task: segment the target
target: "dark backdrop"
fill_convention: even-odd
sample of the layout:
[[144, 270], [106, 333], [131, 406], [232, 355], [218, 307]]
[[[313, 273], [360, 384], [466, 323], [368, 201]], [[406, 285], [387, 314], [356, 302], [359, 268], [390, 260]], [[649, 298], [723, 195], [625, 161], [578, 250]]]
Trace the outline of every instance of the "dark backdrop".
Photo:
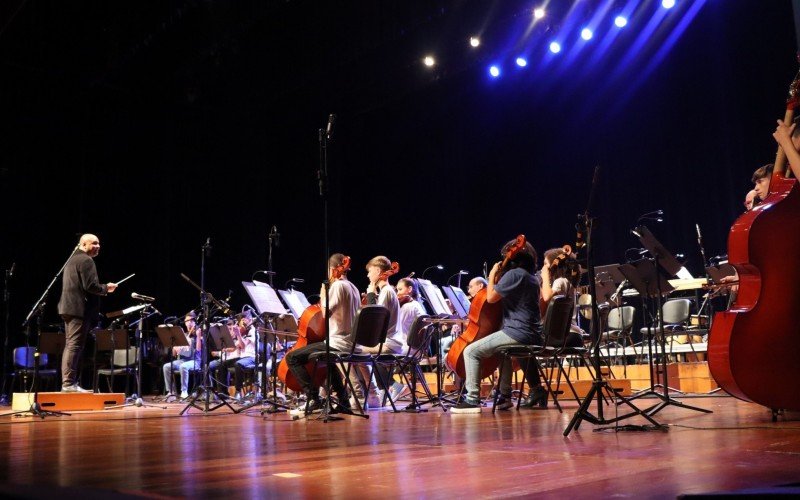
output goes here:
[[[486, 77], [486, 65], [502, 54], [513, 56], [513, 34], [523, 31], [526, 2], [325, 2], [311, 1], [68, 2], [28, 0], [4, 5], [0, 52], [1, 197], [4, 243], [0, 248], [0, 266], [17, 271], [10, 283], [10, 330], [13, 346], [22, 342], [21, 322], [85, 231], [99, 235], [103, 247], [97, 261], [102, 281], [117, 280], [134, 271], [137, 276], [104, 302], [105, 311], [131, 306], [130, 291], [156, 296], [160, 311], [179, 315], [198, 304], [198, 294], [178, 276], [182, 271], [199, 282], [202, 244], [210, 237], [214, 252], [206, 261], [206, 285], [218, 298], [229, 295], [237, 309], [247, 300], [240, 283], [267, 266], [269, 229], [275, 224], [282, 236], [273, 253], [277, 284], [302, 276], [306, 294], [315, 294], [324, 275], [322, 208], [316, 177], [319, 160], [317, 133], [332, 112], [338, 116], [329, 150], [331, 248], [353, 256], [355, 284], [365, 287], [364, 262], [379, 253], [401, 263], [401, 276], [441, 262], [447, 269], [427, 275], [441, 282], [460, 268], [477, 275], [484, 261], [496, 261], [501, 243], [523, 232], [539, 250], [574, 242], [575, 215], [585, 210], [594, 167], [600, 165], [595, 212], [597, 264], [623, 261], [626, 248], [640, 246], [629, 231], [643, 212], [663, 208], [666, 222], [650, 226], [669, 249], [686, 255], [690, 271], [702, 273], [694, 227], [702, 226], [708, 256], [725, 252], [728, 227], [739, 213], [752, 170], [774, 158], [773, 121], [782, 116], [786, 89], [797, 68], [791, 6], [787, 0], [766, 3], [754, 0], [679, 1], [675, 16], [686, 16], [693, 5], [701, 9], [675, 41], [663, 34], [637, 45], [636, 22], [603, 53], [583, 52], [507, 74], [493, 82]], [[483, 26], [486, 44], [470, 55], [465, 37]], [[49, 297], [44, 321], [57, 323], [58, 281]], [[428, 71], [419, 61], [427, 48], [438, 47], [439, 65]], [[532, 61], [548, 57], [540, 47], [529, 44]], [[651, 15], [658, 2], [643, 2], [642, 15]]]

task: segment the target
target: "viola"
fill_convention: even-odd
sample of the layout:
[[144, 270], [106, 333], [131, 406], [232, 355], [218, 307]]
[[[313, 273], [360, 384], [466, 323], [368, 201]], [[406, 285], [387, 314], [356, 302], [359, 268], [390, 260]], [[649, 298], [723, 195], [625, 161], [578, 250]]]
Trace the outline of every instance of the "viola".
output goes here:
[[[786, 177], [786, 157], [780, 147], [770, 183], [770, 192], [764, 202], [739, 217], [731, 228], [728, 240], [728, 261], [737, 270], [739, 277], [737, 297], [729, 310], [716, 313], [709, 336], [708, 359], [710, 372], [721, 388], [737, 398], [757, 403], [773, 410], [800, 410], [800, 393], [796, 382], [800, 379], [800, 325], [795, 316], [800, 307], [800, 264], [792, 251], [800, 246], [800, 191], [796, 180]], [[791, 123], [798, 100], [799, 71], [790, 88], [784, 123]]]
[[[326, 336], [324, 315], [320, 303], [311, 305], [305, 309], [298, 321], [298, 339], [289, 352], [314, 343], [324, 341]], [[284, 356], [278, 366], [277, 374], [279, 379], [291, 390], [298, 392], [302, 389], [295, 377], [292, 373]], [[316, 366], [316, 362], [310, 362], [304, 366], [312, 378], [314, 386], [322, 386], [327, 376], [326, 365]], [[340, 278], [350, 269], [350, 256], [345, 256], [341, 265], [332, 269], [330, 283]]]
[[[466, 377], [464, 362], [464, 351], [469, 344], [499, 330], [502, 325], [502, 302], [488, 303], [487, 298], [487, 291], [485, 287], [475, 294], [471, 302], [468, 317], [468, 325], [464, 332], [453, 342], [445, 360], [446, 366], [464, 380]], [[497, 281], [508, 263], [525, 247], [525, 236], [520, 234], [507, 251], [498, 271], [494, 276]], [[495, 356], [481, 360], [480, 379], [487, 377], [496, 370], [500, 360]]]

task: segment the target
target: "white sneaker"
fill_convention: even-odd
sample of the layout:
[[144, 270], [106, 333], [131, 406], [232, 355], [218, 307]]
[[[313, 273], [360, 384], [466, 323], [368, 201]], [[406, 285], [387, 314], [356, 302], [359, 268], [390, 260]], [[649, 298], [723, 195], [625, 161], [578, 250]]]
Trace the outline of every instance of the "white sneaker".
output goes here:
[[76, 384], [72, 385], [62, 387], [62, 391], [60, 392], [71, 393], [93, 393], [93, 391], [88, 389], [85, 389]]
[[189, 395], [187, 391], [182, 391], [180, 395], [180, 398], [182, 399], [186, 399], [190, 396]]

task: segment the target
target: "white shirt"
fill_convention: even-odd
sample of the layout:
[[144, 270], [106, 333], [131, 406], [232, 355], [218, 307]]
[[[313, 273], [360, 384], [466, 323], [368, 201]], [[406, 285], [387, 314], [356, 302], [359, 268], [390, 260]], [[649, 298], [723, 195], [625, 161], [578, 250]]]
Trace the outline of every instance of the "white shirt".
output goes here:
[[[353, 343], [353, 325], [357, 311], [360, 306], [360, 294], [355, 285], [345, 279], [339, 279], [329, 286], [329, 307], [330, 311], [329, 334], [331, 348], [343, 351], [351, 351]], [[325, 298], [323, 294], [320, 301], [323, 317], [325, 313]]]

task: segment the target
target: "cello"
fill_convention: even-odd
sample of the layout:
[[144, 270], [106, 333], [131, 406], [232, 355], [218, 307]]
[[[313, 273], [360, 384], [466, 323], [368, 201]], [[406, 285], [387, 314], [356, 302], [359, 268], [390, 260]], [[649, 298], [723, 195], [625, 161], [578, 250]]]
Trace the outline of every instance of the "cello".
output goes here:
[[[485, 288], [477, 293], [472, 300], [468, 316], [468, 325], [464, 332], [454, 341], [445, 359], [446, 366], [464, 380], [466, 378], [464, 362], [464, 351], [469, 344], [499, 330], [502, 325], [502, 302], [488, 303], [487, 298], [487, 289]], [[524, 235], [518, 235], [515, 242], [510, 246], [500, 266], [500, 271], [496, 275], [496, 280], [500, 277], [503, 269], [525, 246], [526, 240]], [[500, 362], [496, 355], [481, 360], [481, 379], [490, 376], [496, 369]]]
[[[321, 306], [318, 302], [306, 308], [298, 321], [298, 340], [286, 354], [278, 365], [277, 376], [284, 383], [286, 387], [296, 392], [300, 392], [301, 388], [296, 378], [291, 372], [286, 359], [289, 352], [313, 343], [325, 341], [326, 334], [324, 317]], [[311, 376], [315, 386], [323, 386], [327, 376], [327, 367], [323, 365], [317, 366], [315, 361], [309, 361], [305, 367]], [[331, 270], [331, 282], [339, 278], [350, 269], [350, 256], [345, 256], [341, 264]]]
[[[796, 179], [788, 178], [785, 152], [779, 147], [770, 183], [770, 192], [764, 202], [739, 217], [731, 228], [728, 240], [728, 258], [740, 277], [738, 295], [729, 310], [715, 314], [708, 341], [708, 362], [710, 371], [719, 386], [734, 397], [759, 404], [772, 409], [775, 416], [779, 410], [800, 410], [800, 326], [795, 315], [800, 309], [800, 264], [792, 251], [800, 247], [800, 192]], [[791, 123], [798, 100], [799, 72], [790, 86], [784, 123]]]

